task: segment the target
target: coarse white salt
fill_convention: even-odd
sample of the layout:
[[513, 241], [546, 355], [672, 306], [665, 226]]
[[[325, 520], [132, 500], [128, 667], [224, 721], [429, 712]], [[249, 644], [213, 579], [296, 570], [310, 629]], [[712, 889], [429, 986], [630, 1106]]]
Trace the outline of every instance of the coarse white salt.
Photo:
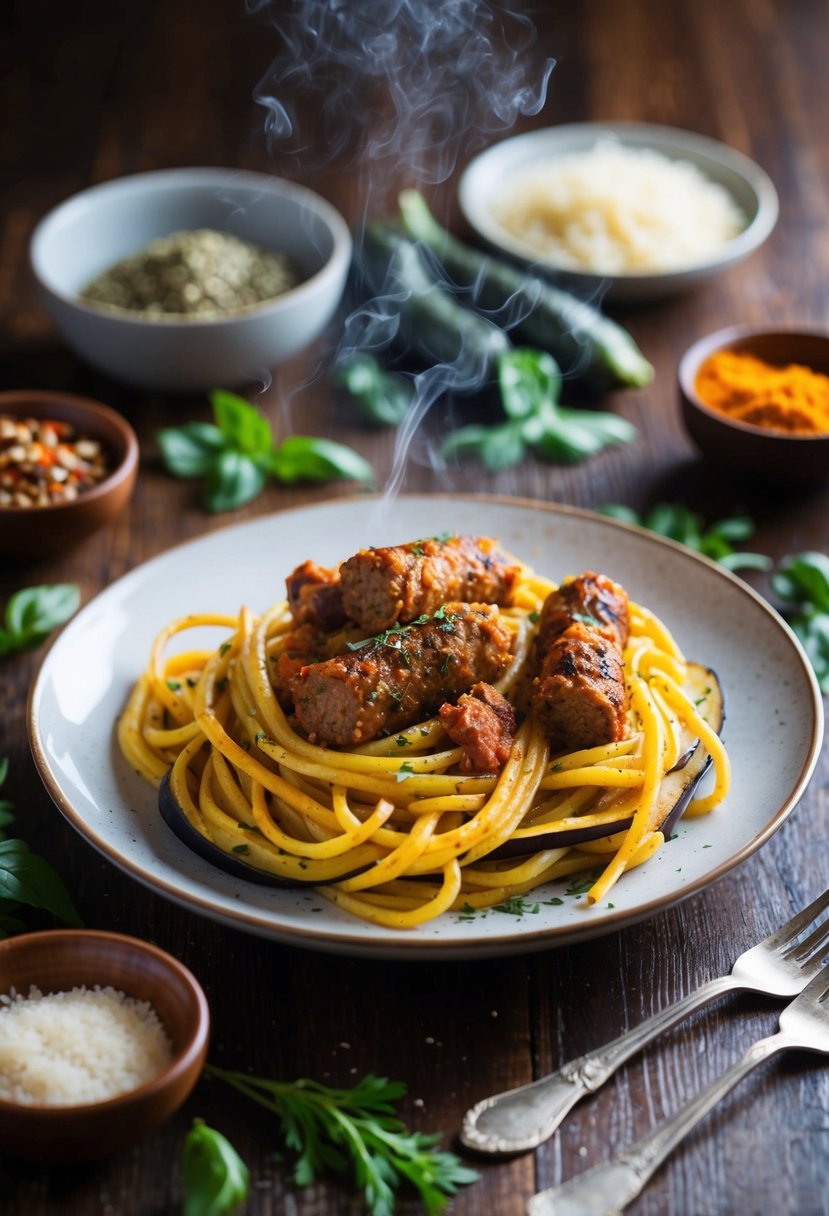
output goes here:
[[28, 1105], [73, 1106], [110, 1099], [134, 1089], [157, 1076], [172, 1059], [172, 1045], [151, 1003], [131, 998], [110, 986], [89, 988], [81, 986], [68, 991], [45, 994], [32, 985], [26, 998], [18, 993], [0, 1003], [0, 1099]]
[[745, 228], [747, 220], [729, 192], [711, 180], [690, 161], [670, 158], [653, 149], [629, 147], [608, 136], [585, 151], [567, 154], [515, 180], [492, 211], [503, 228], [562, 268], [604, 274], [642, 274], [673, 270], [705, 262]]

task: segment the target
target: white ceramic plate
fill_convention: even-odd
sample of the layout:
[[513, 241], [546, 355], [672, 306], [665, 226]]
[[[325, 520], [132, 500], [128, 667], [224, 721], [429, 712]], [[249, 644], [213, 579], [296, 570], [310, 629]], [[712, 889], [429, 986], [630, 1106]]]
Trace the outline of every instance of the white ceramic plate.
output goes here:
[[[575, 942], [635, 923], [707, 887], [765, 843], [796, 806], [816, 763], [822, 736], [822, 701], [809, 664], [792, 633], [760, 597], [724, 570], [676, 545], [614, 521], [580, 511], [515, 500], [430, 496], [398, 499], [346, 499], [258, 519], [175, 548], [131, 572], [98, 595], [68, 625], [47, 654], [31, 693], [29, 719], [31, 745], [40, 773], [58, 807], [86, 840], [133, 878], [194, 911], [221, 922], [284, 942], [327, 951], [406, 958], [490, 956]], [[190, 610], [235, 613], [243, 603], [258, 611], [284, 595], [284, 576], [306, 557], [332, 565], [363, 545], [400, 542], [448, 531], [489, 535], [555, 580], [591, 567], [622, 582], [631, 596], [662, 615], [688, 656], [716, 669], [726, 691], [726, 739], [733, 766], [733, 787], [725, 804], [710, 816], [679, 825], [677, 837], [649, 863], [624, 877], [612, 892], [611, 906], [586, 907], [584, 899], [565, 895], [566, 882], [545, 888], [538, 899], [563, 898], [522, 916], [492, 911], [466, 921], [451, 913], [409, 934], [386, 930], [350, 918], [310, 891], [268, 889], [232, 878], [195, 856], [166, 828], [156, 808], [156, 794], [122, 761], [113, 727], [159, 627]]]
[[[687, 289], [736, 264], [763, 243], [776, 224], [779, 206], [776, 190], [766, 173], [746, 156], [724, 144], [692, 132], [652, 124], [622, 123], [579, 123], [539, 129], [497, 143], [472, 159], [459, 182], [459, 202], [465, 217], [487, 243], [523, 261], [553, 272], [557, 281], [593, 298], [600, 291], [612, 302], [633, 302], [662, 297]], [[691, 162], [711, 181], [728, 190], [746, 217], [746, 227], [714, 256], [694, 265], [661, 273], [602, 275], [578, 273], [556, 266], [554, 262], [503, 228], [492, 215], [492, 207], [502, 196], [504, 186], [564, 155], [591, 149], [600, 137], [608, 135], [627, 147], [652, 149], [670, 159]]]

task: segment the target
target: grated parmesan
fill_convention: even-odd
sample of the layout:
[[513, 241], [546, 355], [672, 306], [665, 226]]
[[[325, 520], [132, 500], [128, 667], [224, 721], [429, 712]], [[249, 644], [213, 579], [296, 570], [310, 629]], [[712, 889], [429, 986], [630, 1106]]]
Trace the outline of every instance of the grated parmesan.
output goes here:
[[508, 196], [491, 209], [493, 216], [503, 228], [561, 268], [605, 274], [640, 274], [673, 270], [705, 262], [745, 228], [747, 220], [728, 191], [710, 180], [690, 161], [674, 160], [652, 149], [628, 147], [608, 137], [587, 151], [565, 155], [515, 182]]
[[27, 998], [17, 993], [0, 997], [0, 1098], [22, 1104], [70, 1106], [106, 1100], [136, 1088], [160, 1073], [172, 1059], [172, 1049], [167, 1033], [150, 1003], [131, 998], [111, 987], [77, 987], [69, 991], [44, 994], [33, 985]]

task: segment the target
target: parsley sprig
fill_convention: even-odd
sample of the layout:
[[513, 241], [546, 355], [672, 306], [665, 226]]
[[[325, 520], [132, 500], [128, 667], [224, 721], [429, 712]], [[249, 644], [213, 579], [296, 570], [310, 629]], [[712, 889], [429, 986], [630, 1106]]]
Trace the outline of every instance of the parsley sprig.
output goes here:
[[754, 533], [754, 522], [746, 516], [735, 516], [716, 522], [706, 529], [703, 517], [682, 504], [659, 503], [642, 517], [629, 507], [617, 504], [608, 504], [600, 509], [600, 514], [639, 526], [676, 541], [710, 558], [731, 571], [742, 569], [767, 570], [771, 565], [771, 559], [764, 555], [734, 549], [732, 544], [750, 539]]
[[499, 357], [498, 366], [500, 395], [506, 421], [492, 426], [475, 424], [464, 427], [450, 435], [442, 449], [444, 455], [476, 456], [488, 470], [495, 472], [517, 465], [531, 449], [544, 459], [568, 463], [579, 462], [610, 446], [632, 441], [637, 433], [633, 425], [617, 415], [584, 409], [565, 408], [559, 404], [562, 380], [558, 366], [551, 355], [530, 349], [515, 349]]
[[422, 614], [407, 624], [393, 626], [376, 635], [346, 644], [349, 651], [358, 651], [369, 647], [373, 649], [383, 646], [398, 650], [402, 649], [402, 639], [416, 628], [431, 622], [438, 622], [440, 630], [449, 633], [455, 632], [451, 615], [447, 615], [445, 605], [441, 605], [433, 615]]
[[0, 627], [0, 657], [40, 645], [54, 629], [63, 624], [74, 614], [80, 604], [80, 591], [74, 584], [48, 584], [25, 588], [13, 594], [6, 604], [3, 623]]
[[350, 1089], [336, 1089], [304, 1078], [291, 1083], [276, 1081], [206, 1065], [206, 1076], [223, 1081], [277, 1116], [286, 1147], [295, 1155], [293, 1175], [296, 1186], [308, 1186], [327, 1171], [342, 1173], [351, 1168], [356, 1186], [362, 1191], [370, 1216], [391, 1216], [395, 1210], [396, 1192], [401, 1183], [409, 1182], [419, 1194], [426, 1216], [439, 1216], [458, 1187], [474, 1182], [479, 1177], [452, 1153], [436, 1151], [439, 1135], [409, 1132], [395, 1113], [395, 1102], [405, 1094], [404, 1084], [369, 1074]]
[[806, 551], [784, 559], [771, 579], [772, 588], [782, 601], [795, 610], [788, 613], [790, 624], [801, 642], [815, 670], [821, 690], [829, 693], [829, 555], [815, 551]]
[[261, 493], [270, 477], [283, 484], [305, 481], [322, 482], [342, 478], [368, 484], [374, 481], [373, 469], [364, 458], [350, 448], [329, 439], [292, 435], [277, 445], [274, 441], [270, 422], [261, 412], [238, 395], [218, 389], [209, 395], [215, 423], [193, 421], [180, 427], [163, 429], [156, 434], [164, 465], [175, 477], [205, 479], [204, 505], [210, 512], [222, 512], [245, 505]]

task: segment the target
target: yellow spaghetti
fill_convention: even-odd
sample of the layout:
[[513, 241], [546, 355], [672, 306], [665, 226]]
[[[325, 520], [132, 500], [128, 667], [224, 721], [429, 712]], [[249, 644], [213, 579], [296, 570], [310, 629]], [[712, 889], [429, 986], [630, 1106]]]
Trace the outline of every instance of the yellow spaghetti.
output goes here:
[[[527, 893], [554, 879], [601, 868], [586, 897], [591, 904], [604, 899], [622, 874], [651, 858], [663, 843], [664, 793], [691, 739], [713, 759], [714, 780], [711, 794], [690, 804], [687, 814], [707, 813], [723, 800], [729, 785], [729, 761], [716, 730], [706, 718], [711, 688], [688, 691], [689, 666], [664, 623], [642, 606], [630, 604], [630, 638], [623, 654], [630, 707], [630, 734], [623, 741], [552, 757], [534, 716], [523, 719], [506, 764], [497, 776], [458, 773], [461, 748], [450, 746], [436, 717], [365, 745], [337, 751], [311, 743], [293, 728], [277, 700], [269, 674], [294, 624], [283, 601], [257, 617], [245, 608], [236, 616], [195, 614], [170, 623], [159, 635], [117, 727], [121, 750], [131, 765], [156, 787], [169, 771], [170, 792], [193, 828], [228, 854], [291, 884], [310, 884], [335, 905], [364, 920], [395, 929], [411, 929], [446, 912], [485, 908]], [[542, 603], [556, 585], [524, 567], [513, 607], [500, 610], [514, 634], [514, 662], [497, 687], [514, 699]], [[172, 638], [207, 625], [228, 631], [220, 648], [167, 655]], [[549, 833], [606, 826], [613, 834], [576, 845], [544, 847]], [[631, 825], [613, 833], [613, 825], [628, 817]], [[509, 842], [510, 858], [496, 852]]]

